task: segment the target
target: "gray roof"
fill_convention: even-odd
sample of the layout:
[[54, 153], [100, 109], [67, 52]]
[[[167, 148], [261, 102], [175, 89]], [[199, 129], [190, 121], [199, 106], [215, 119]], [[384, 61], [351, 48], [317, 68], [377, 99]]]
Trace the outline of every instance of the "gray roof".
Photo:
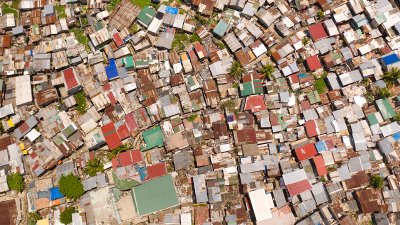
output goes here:
[[205, 203], [208, 201], [207, 190], [206, 191], [205, 175], [203, 174], [201, 175], [199, 175], [193, 176], [193, 181], [195, 192], [196, 198], [196, 202], [199, 203]]
[[329, 200], [328, 194], [326, 192], [324, 184], [321, 182], [314, 184], [312, 190], [311, 190], [313, 194], [317, 205], [319, 205], [328, 202]]
[[272, 191], [275, 201], [275, 202], [278, 208], [280, 208], [286, 205], [287, 201], [283, 191], [283, 189], [276, 189], [278, 190], [273, 190], [273, 193]]
[[191, 158], [189, 153], [185, 151], [181, 151], [183, 152], [178, 152], [173, 155], [173, 159], [174, 165], [176, 171], [183, 169], [191, 165]]

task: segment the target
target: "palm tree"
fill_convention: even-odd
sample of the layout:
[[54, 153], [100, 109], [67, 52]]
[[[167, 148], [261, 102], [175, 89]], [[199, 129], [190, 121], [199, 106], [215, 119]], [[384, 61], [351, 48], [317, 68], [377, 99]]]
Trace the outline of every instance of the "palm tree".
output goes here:
[[275, 69], [273, 65], [269, 63], [265, 65], [264, 65], [260, 72], [266, 77], [272, 77]]
[[390, 89], [386, 88], [379, 88], [378, 93], [378, 95], [382, 98], [388, 98], [392, 96], [392, 91], [391, 93]]
[[398, 68], [394, 67], [392, 68], [391, 69], [391, 70], [383, 75], [383, 79], [387, 84], [390, 87], [392, 87], [394, 84], [396, 80], [400, 79], [400, 70]]
[[92, 159], [94, 160], [89, 160], [86, 167], [84, 169], [85, 174], [86, 174], [92, 177], [96, 175], [98, 171], [99, 172], [102, 172], [104, 170], [104, 166], [103, 162], [99, 159], [97, 158]]
[[244, 73], [244, 69], [243, 68], [239, 62], [235, 60], [235, 62], [234, 60], [230, 69], [230, 74], [236, 79], [240, 79], [243, 73]]

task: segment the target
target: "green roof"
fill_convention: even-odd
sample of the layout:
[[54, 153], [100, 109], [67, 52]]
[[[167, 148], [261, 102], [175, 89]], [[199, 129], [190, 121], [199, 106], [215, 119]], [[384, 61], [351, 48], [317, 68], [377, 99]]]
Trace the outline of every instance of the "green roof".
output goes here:
[[229, 25], [223, 20], [220, 20], [216, 26], [213, 30], [214, 33], [219, 36], [222, 37], [225, 33]]
[[384, 99], [380, 99], [376, 100], [376, 105], [377, 103], [378, 108], [384, 119], [385, 120], [389, 119], [395, 116], [396, 114], [396, 113], [393, 108], [390, 104], [389, 100], [385, 98]]
[[140, 12], [138, 16], [138, 20], [144, 24], [144, 25], [148, 26], [150, 24], [156, 13], [156, 11], [148, 6], [145, 6]]
[[140, 184], [140, 182], [130, 179], [120, 179], [113, 171], [112, 173], [113, 181], [114, 181], [116, 188], [117, 188], [123, 191], [130, 190], [131, 188]]
[[165, 209], [173, 207], [179, 205], [174, 183], [170, 174], [145, 182], [141, 185], [132, 188], [132, 196], [137, 213], [141, 216], [153, 213]]
[[258, 79], [255, 79], [255, 80], [243, 83], [244, 84], [241, 84], [240, 92], [242, 97], [256, 94], [262, 94], [263, 92], [262, 81]]
[[134, 61], [132, 56], [130, 55], [125, 57], [124, 56], [123, 60], [122, 60], [125, 67], [125, 68], [130, 69], [135, 67]]
[[146, 149], [144, 150], [148, 150], [155, 147], [160, 147], [164, 145], [164, 140], [163, 142], [164, 136], [160, 127], [161, 126], [157, 126], [149, 130], [143, 132], [143, 137], [146, 144]]
[[372, 114], [367, 115], [367, 119], [369, 123], [371, 126], [377, 124], [378, 124], [378, 120], [375, 115], [374, 113]]

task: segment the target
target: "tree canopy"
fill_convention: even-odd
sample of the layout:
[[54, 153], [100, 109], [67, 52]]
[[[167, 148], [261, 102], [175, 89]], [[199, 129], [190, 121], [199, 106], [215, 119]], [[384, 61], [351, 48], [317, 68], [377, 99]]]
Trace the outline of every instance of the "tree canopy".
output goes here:
[[24, 188], [24, 184], [23, 177], [19, 172], [17, 173], [13, 173], [8, 175], [7, 178], [7, 183], [10, 189], [18, 192], [22, 192]]
[[69, 207], [65, 209], [60, 215], [60, 222], [64, 224], [68, 224], [72, 223], [72, 214], [76, 212], [75, 208], [73, 207]]
[[272, 77], [275, 70], [275, 69], [273, 65], [268, 63], [269, 64], [264, 65], [260, 72], [266, 77]]
[[400, 79], [400, 70], [398, 68], [394, 67], [390, 69], [390, 71], [386, 73], [382, 76], [383, 80], [387, 83], [388, 87], [392, 87], [394, 84], [396, 80]]
[[89, 160], [86, 167], [84, 169], [85, 174], [86, 174], [92, 177], [95, 176], [96, 176], [97, 172], [101, 172], [104, 171], [104, 166], [103, 162], [99, 159], [97, 158], [92, 159], [94, 160]]
[[230, 69], [230, 74], [236, 79], [240, 79], [243, 73], [244, 73], [244, 69], [243, 68], [239, 62], [235, 60], [235, 62], [234, 60]]
[[69, 174], [65, 176], [63, 175], [60, 180], [59, 183], [60, 192], [65, 196], [71, 199], [76, 200], [83, 195], [84, 192], [82, 183], [81, 182], [78, 177], [72, 174]]
[[384, 182], [382, 178], [378, 175], [375, 175], [371, 177], [370, 180], [370, 185], [375, 188], [379, 189], [383, 187], [384, 186]]
[[36, 225], [37, 221], [43, 218], [36, 212], [30, 212], [28, 215], [28, 225]]

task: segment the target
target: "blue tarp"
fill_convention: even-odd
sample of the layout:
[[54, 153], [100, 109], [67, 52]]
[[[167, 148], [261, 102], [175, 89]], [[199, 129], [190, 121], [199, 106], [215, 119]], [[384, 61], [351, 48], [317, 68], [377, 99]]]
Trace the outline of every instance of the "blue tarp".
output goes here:
[[385, 56], [386, 57], [382, 57], [382, 60], [385, 65], [389, 65], [400, 61], [399, 56], [398, 58], [397, 54], [393, 53], [393, 54]]
[[110, 59], [109, 62], [109, 66], [106, 66], [105, 68], [108, 79], [109, 80], [111, 80], [117, 78], [119, 76], [118, 71], [116, 64], [115, 59]]
[[178, 15], [178, 8], [174, 8], [174, 7], [167, 6], [165, 11], [168, 13], [176, 15], [177, 13]]
[[322, 152], [326, 151], [326, 146], [324, 141], [320, 141], [316, 143], [315, 142], [315, 146], [318, 152]]
[[139, 174], [141, 181], [144, 181], [147, 176], [147, 168], [145, 167], [137, 167], [137, 168], [135, 167]]
[[60, 191], [58, 187], [56, 188], [54, 188], [50, 189], [50, 200], [54, 200], [59, 199], [64, 197]]
[[400, 139], [400, 132], [395, 133], [393, 134], [393, 138], [397, 141], [399, 141]]

